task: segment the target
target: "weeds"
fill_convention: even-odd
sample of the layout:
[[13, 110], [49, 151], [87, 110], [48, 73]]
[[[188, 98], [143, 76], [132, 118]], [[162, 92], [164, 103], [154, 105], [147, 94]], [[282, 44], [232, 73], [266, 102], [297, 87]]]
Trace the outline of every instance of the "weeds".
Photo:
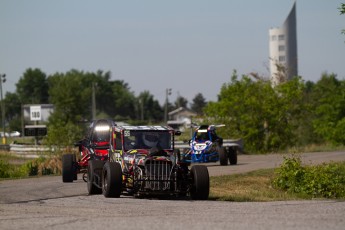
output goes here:
[[272, 182], [273, 186], [278, 189], [292, 193], [295, 193], [303, 195], [309, 195], [313, 197], [334, 198], [345, 198], [345, 162], [338, 162], [324, 163], [320, 165], [310, 166], [302, 165], [300, 157], [296, 156], [291, 156], [293, 157], [285, 158], [281, 166], [275, 170], [275, 177]]
[[284, 191], [273, 188], [272, 184], [272, 180], [274, 176], [274, 169], [266, 169], [262, 170], [259, 170], [243, 174], [228, 175], [224, 176], [211, 177], [210, 180], [210, 200], [233, 201], [241, 202], [248, 201], [267, 201], [288, 200], [292, 200], [299, 199], [299, 197], [285, 192]]
[[29, 159], [24, 160], [24, 159], [7, 154], [0, 154], [0, 178], [21, 178], [31, 176], [35, 176], [50, 175], [54, 174], [57, 175], [61, 174], [61, 170], [62, 166], [60, 157], [57, 156], [45, 157], [42, 156], [36, 159]]

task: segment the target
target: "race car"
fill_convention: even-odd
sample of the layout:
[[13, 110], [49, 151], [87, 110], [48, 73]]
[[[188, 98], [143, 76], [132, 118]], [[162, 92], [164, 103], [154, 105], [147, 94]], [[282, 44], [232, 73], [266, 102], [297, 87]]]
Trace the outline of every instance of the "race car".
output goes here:
[[204, 200], [208, 199], [209, 193], [209, 175], [207, 167], [203, 165], [194, 165], [189, 170], [188, 163], [180, 162], [174, 149], [174, 136], [182, 134], [168, 126], [113, 126], [108, 155], [106, 161], [95, 159], [89, 161], [87, 173], [87, 186], [89, 195], [98, 194], [102, 194], [106, 197], [120, 197], [121, 195], [130, 195], [136, 197], [158, 196], [190, 197], [191, 199]]
[[77, 180], [77, 174], [82, 173], [83, 180], [87, 183], [87, 172], [88, 164], [89, 160], [93, 159], [97, 159], [103, 161], [107, 160], [110, 139], [111, 129], [115, 124], [114, 121], [105, 119], [99, 119], [91, 122], [86, 134], [85, 138], [74, 144], [78, 148], [80, 155], [77, 161], [77, 156], [74, 154], [66, 154], [62, 156], [62, 178], [63, 182], [73, 182], [73, 180]]
[[236, 141], [228, 141], [224, 143], [223, 139], [216, 134], [216, 128], [222, 127], [225, 125], [201, 125], [196, 127], [192, 136], [192, 138], [189, 142], [189, 146], [182, 151], [181, 156], [183, 162], [195, 163], [220, 162], [220, 165], [228, 165], [228, 161], [232, 165], [237, 165], [237, 151], [240, 147], [240, 144]]

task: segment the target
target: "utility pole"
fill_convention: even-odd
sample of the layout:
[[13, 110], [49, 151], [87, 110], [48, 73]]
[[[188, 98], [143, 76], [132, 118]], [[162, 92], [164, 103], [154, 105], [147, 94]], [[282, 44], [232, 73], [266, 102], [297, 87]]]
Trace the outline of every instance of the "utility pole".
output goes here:
[[92, 82], [92, 120], [95, 120], [96, 118], [96, 106], [95, 91], [95, 84], [96, 83]]
[[5, 126], [5, 106], [3, 98], [3, 93], [2, 84], [6, 82], [6, 74], [2, 74], [2, 76], [0, 73], [0, 82], [1, 98], [1, 102], [2, 118], [2, 132], [3, 136], [2, 141], [3, 144], [6, 144]]
[[164, 118], [165, 124], [167, 124], [168, 118], [168, 96], [171, 95], [172, 90], [171, 88], [167, 88], [166, 90], [166, 94], [165, 107], [165, 113]]
[[139, 98], [139, 102], [140, 116], [141, 121], [145, 120], [144, 119], [144, 115], [143, 110], [144, 105], [142, 104], [144, 104], [142, 98]]

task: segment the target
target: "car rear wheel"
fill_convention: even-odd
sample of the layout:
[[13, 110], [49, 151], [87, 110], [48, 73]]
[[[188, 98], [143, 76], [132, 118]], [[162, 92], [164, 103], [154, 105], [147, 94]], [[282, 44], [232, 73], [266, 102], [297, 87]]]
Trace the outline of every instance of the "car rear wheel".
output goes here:
[[74, 154], [66, 154], [62, 156], [62, 178], [63, 182], [68, 183], [73, 182], [74, 176], [76, 173], [74, 169], [74, 163], [73, 158]]
[[[77, 171], [75, 167], [74, 167], [73, 180], [77, 180], [78, 178]], [[74, 155], [73, 153], [73, 166], [75, 166], [76, 166], [77, 162], [75, 153]]]
[[229, 153], [229, 159], [230, 165], [236, 165], [237, 163], [237, 148], [235, 147], [230, 147], [229, 150], [228, 155]]
[[101, 179], [100, 181], [103, 165], [104, 164], [102, 161], [98, 160], [92, 160], [88, 161], [87, 181], [88, 195], [100, 194], [102, 193], [101, 184]]
[[115, 162], [106, 162], [103, 168], [102, 179], [102, 192], [105, 197], [114, 197], [116, 198], [120, 197], [122, 189], [122, 171], [121, 166], [119, 163]]
[[228, 157], [226, 151], [224, 147], [218, 147], [218, 151], [219, 157], [220, 165], [228, 165]]
[[209, 175], [207, 167], [203, 165], [193, 165], [191, 169], [191, 177], [192, 181], [190, 193], [192, 199], [195, 200], [207, 200], [209, 195], [209, 189], [210, 185], [209, 180]]

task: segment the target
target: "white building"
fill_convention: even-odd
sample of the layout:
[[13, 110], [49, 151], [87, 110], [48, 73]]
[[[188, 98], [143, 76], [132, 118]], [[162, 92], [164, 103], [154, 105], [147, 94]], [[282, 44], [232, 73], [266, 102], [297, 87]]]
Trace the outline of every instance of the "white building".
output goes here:
[[196, 113], [186, 108], [182, 107], [179, 108], [174, 110], [168, 113], [169, 117], [169, 119], [167, 122], [167, 124], [177, 130], [183, 131], [191, 127], [192, 119], [194, 117], [197, 115]]
[[274, 86], [280, 83], [288, 80], [293, 77], [298, 75], [298, 69], [297, 46], [297, 39], [296, 16], [296, 2], [294, 2], [293, 6], [288, 16], [282, 26], [278, 28], [273, 28], [269, 30], [269, 48], [270, 70], [270, 74], [272, 85]]

